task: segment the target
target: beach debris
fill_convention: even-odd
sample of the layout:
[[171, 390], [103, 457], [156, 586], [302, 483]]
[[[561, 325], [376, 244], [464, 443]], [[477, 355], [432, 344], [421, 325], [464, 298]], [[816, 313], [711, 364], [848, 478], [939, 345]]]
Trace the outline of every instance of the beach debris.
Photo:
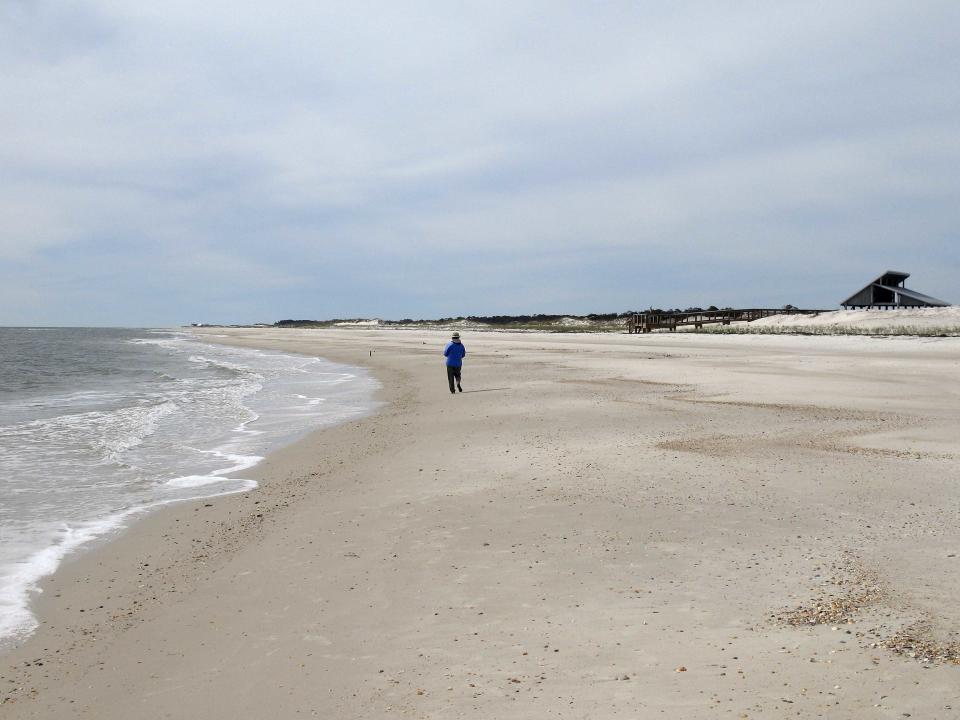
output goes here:
[[879, 588], [867, 588], [846, 596], [821, 598], [806, 606], [801, 605], [794, 609], [780, 614], [779, 618], [788, 625], [797, 626], [820, 625], [843, 623], [848, 624], [854, 622], [857, 614], [864, 608], [877, 602], [881, 596]]
[[687, 672], [688, 670], [686, 666], [680, 665], [675, 670], [675, 672]]
[[937, 641], [934, 636], [930, 622], [918, 622], [904, 628], [877, 644], [899, 655], [914, 659], [923, 664], [945, 664], [960, 665], [960, 642], [945, 643]]
[[[835, 574], [825, 583], [834, 589], [812, 602], [773, 614], [770, 618], [775, 622], [796, 627], [830, 625], [835, 632], [855, 623], [866, 609], [890, 609], [898, 606], [891, 598], [889, 592], [874, 573], [867, 570], [852, 553], [846, 552], [839, 563], [834, 565]], [[931, 622], [925, 620], [910, 623], [897, 630], [885, 627], [875, 628], [867, 633], [858, 632], [857, 636], [871, 635], [878, 640], [870, 644], [870, 648], [884, 648], [898, 655], [915, 660], [923, 665], [942, 664], [960, 665], [960, 641], [940, 641], [936, 639]], [[813, 657], [809, 662], [818, 662]], [[880, 661], [875, 657], [874, 665]]]
[[844, 553], [842, 559], [834, 565], [834, 575], [825, 583], [833, 589], [812, 602], [773, 615], [772, 619], [791, 626], [831, 625], [835, 631], [841, 625], [854, 623], [862, 610], [880, 603], [887, 596], [882, 585], [875, 573], [868, 571], [852, 553]]

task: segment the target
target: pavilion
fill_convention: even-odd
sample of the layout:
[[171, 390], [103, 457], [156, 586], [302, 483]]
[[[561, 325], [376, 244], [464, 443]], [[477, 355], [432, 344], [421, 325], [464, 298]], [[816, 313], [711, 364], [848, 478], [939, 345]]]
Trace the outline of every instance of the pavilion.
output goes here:
[[947, 307], [949, 303], [913, 290], [907, 289], [904, 285], [905, 281], [910, 275], [906, 273], [889, 270], [875, 280], [845, 300], [840, 303], [844, 309], [859, 308], [880, 308], [887, 309], [927, 307]]

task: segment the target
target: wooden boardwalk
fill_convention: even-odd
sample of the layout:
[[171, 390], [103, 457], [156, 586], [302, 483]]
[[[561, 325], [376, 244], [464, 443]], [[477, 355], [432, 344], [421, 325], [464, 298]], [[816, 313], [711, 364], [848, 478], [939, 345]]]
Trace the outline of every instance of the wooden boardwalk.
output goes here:
[[674, 332], [680, 326], [692, 326], [699, 328], [706, 324], [719, 324], [728, 325], [732, 322], [749, 321], [780, 314], [798, 314], [815, 315], [826, 311], [822, 310], [752, 308], [748, 309], [736, 309], [684, 312], [655, 312], [635, 313], [627, 328], [630, 333], [647, 333], [657, 329], [667, 329]]

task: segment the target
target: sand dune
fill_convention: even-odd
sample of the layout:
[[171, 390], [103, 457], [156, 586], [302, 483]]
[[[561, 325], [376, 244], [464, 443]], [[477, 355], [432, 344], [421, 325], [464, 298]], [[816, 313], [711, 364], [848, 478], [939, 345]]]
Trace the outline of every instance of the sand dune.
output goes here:
[[953, 334], [960, 334], [960, 306], [888, 310], [871, 309], [867, 310], [840, 310], [813, 315], [777, 315], [750, 322], [749, 327], [760, 330], [764, 328], [826, 330], [842, 331], [847, 329], [862, 330], [938, 331]]

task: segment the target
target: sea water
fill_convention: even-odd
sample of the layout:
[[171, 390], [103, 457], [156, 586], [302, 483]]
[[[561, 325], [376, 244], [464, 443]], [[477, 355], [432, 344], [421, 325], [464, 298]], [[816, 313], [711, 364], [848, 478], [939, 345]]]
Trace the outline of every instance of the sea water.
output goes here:
[[173, 502], [253, 490], [257, 482], [242, 475], [266, 454], [314, 429], [370, 413], [377, 382], [362, 369], [335, 364], [321, 358], [214, 345], [181, 332], [111, 329], [0, 328], [0, 648], [22, 639], [37, 626], [28, 604], [39, 580], [56, 569], [63, 557], [97, 538], [124, 528], [136, 515]]

